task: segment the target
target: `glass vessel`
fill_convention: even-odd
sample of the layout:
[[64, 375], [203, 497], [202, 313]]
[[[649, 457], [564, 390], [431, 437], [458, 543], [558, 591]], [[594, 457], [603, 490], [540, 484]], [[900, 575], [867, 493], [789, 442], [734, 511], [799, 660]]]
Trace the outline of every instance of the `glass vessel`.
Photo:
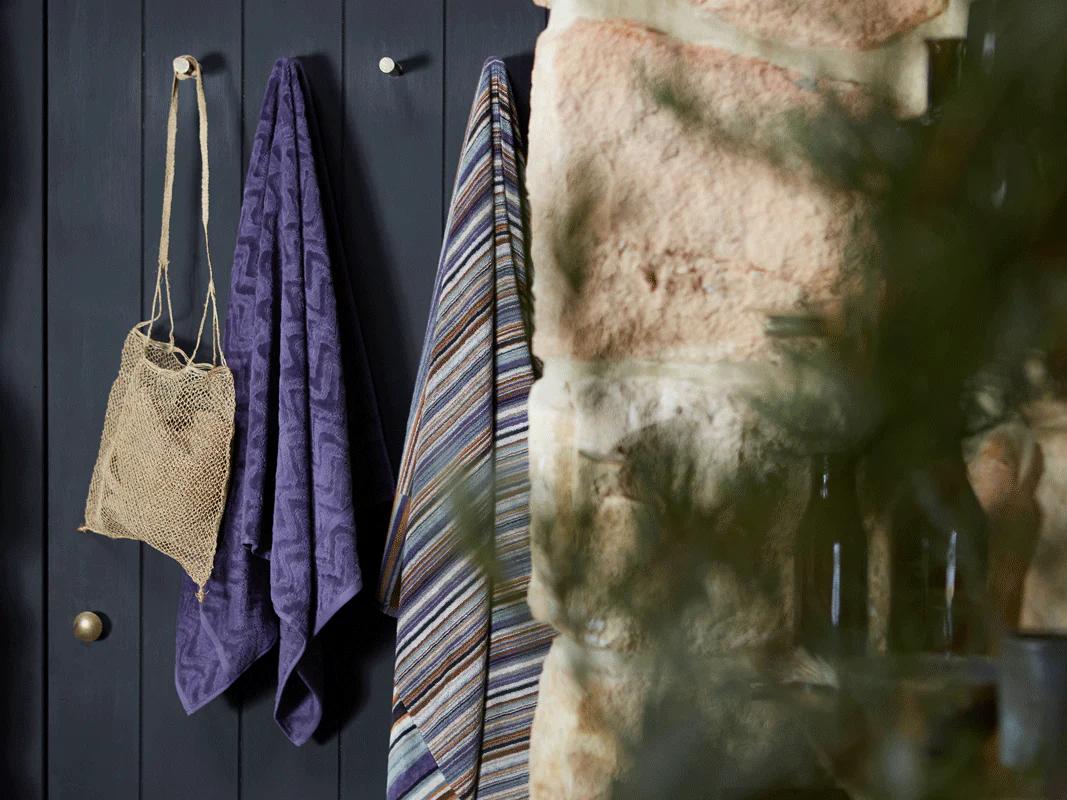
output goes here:
[[913, 473], [893, 508], [890, 548], [891, 597], [887, 644], [896, 653], [984, 654], [987, 650], [986, 585], [988, 565], [988, 537], [984, 515], [970, 485], [962, 456], [955, 454], [939, 459]]
[[868, 545], [856, 493], [854, 460], [841, 454], [826, 454], [814, 458], [812, 489], [807, 507], [798, 529], [796, 553], [797, 627], [799, 643], [811, 652], [830, 658], [858, 656], [866, 651], [868, 624]]

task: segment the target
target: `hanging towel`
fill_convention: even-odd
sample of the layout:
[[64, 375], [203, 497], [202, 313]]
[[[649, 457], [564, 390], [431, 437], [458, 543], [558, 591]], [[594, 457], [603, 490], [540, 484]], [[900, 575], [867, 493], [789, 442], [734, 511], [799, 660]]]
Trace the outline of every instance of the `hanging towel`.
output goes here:
[[[282, 59], [275, 64], [268, 83], [245, 184], [225, 338], [237, 396], [232, 478], [218, 545], [213, 579], [202, 604], [197, 602], [191, 581], [185, 580], [177, 621], [175, 685], [186, 711], [191, 714], [229, 687], [247, 668], [277, 644], [279, 665], [274, 717], [291, 742], [302, 745], [316, 729], [323, 715], [321, 646], [316, 637], [326, 622], [361, 589], [352, 482], [372, 496], [390, 492], [392, 482], [362, 345], [351, 309], [343, 269], [334, 269], [319, 188], [312, 142], [316, 134], [305, 76], [297, 61]], [[350, 414], [359, 433], [350, 440]], [[338, 302], [350, 321], [339, 319]], [[342, 290], [335, 295], [335, 277]]]
[[[379, 596], [398, 619], [393, 726], [390, 749], [388, 798], [519, 798], [528, 796], [528, 746], [541, 666], [551, 640], [551, 629], [532, 620], [525, 598], [530, 575], [527, 401], [534, 375], [525, 305], [528, 294], [520, 181], [522, 165], [511, 95], [504, 65], [498, 58], [485, 63], [469, 121], [450, 209], [408, 429]], [[491, 569], [479, 552], [491, 553]]]

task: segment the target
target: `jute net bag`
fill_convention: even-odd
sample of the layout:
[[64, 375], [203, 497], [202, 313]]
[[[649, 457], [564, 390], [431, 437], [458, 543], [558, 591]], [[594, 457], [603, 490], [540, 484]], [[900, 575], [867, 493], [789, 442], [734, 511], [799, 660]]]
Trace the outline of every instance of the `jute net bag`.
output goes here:
[[[189, 74], [174, 73], [168, 118], [162, 222], [156, 283], [150, 318], [134, 327], [125, 339], [118, 376], [110, 392], [99, 452], [91, 480], [83, 525], [79, 530], [143, 541], [179, 562], [198, 587], [201, 601], [212, 570], [220, 521], [226, 497], [235, 409], [234, 381], [222, 351], [208, 232], [209, 212], [209, 177], [207, 112], [200, 65], [188, 55]], [[168, 261], [176, 140], [179, 79], [195, 78], [199, 119], [199, 138], [202, 164], [201, 187], [201, 214], [209, 279], [196, 341], [190, 355], [175, 344]], [[195, 361], [210, 313], [213, 360], [208, 364]], [[162, 318], [165, 303], [171, 329], [166, 343], [152, 338], [153, 326]]]

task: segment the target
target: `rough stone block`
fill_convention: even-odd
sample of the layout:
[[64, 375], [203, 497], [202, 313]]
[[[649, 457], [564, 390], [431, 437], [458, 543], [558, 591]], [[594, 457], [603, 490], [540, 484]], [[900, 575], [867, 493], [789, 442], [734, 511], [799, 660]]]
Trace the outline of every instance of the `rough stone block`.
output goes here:
[[1023, 629], [1067, 632], [1067, 582], [1062, 578], [1067, 572], [1067, 403], [1062, 400], [1048, 400], [1033, 405], [1027, 411], [1028, 421], [1040, 449], [1042, 469], [1034, 497], [1040, 510], [1038, 535], [1031, 566], [1026, 577], [1022, 603], [1021, 620]]
[[[918, 26], [942, 15], [950, 8], [950, 0], [815, 0], [809, 3], [798, 0], [631, 0], [628, 4], [615, 0], [579, 0], [578, 5], [584, 8], [601, 7], [607, 12], [638, 19], [655, 16], [664, 6], [688, 4], [737, 28], [769, 41], [785, 42], [795, 47], [813, 47], [849, 50], [866, 50], [883, 45], [914, 30]], [[576, 5], [574, 0], [532, 0], [537, 6], [560, 8]]]
[[[671, 709], [684, 729], [665, 741], [644, 728], [650, 710], [663, 699], [665, 674], [686, 672], [679, 664], [671, 665], [668, 657], [595, 651], [561, 636], [554, 641], [541, 675], [530, 757], [532, 800], [605, 800], [613, 795], [614, 782], [635, 766], [640, 775], [626, 796], [663, 797], [694, 796], [694, 780], [711, 780], [715, 785], [701, 785], [708, 797], [732, 796], [738, 787], [771, 784], [785, 776], [796, 777], [812, 766], [802, 733], [784, 705], [753, 696], [750, 687], [767, 679], [765, 667], [743, 659], [728, 662], [700, 661], [687, 665], [703, 674], [701, 681], [673, 682]], [[699, 753], [701, 775], [680, 771], [662, 772], [666, 752], [679, 761]], [[720, 732], [701, 741], [701, 732]]]
[[769, 357], [772, 347], [763, 333], [765, 312], [836, 298], [858, 207], [852, 198], [824, 191], [795, 158], [777, 164], [768, 159], [799, 114], [816, 112], [825, 97], [814, 82], [765, 62], [677, 41], [624, 21], [579, 21], [561, 31], [544, 33], [538, 45], [533, 90], [528, 187], [532, 220], [536, 327], [534, 350], [543, 360], [560, 356], [591, 360], [625, 358], [702, 363], [721, 359], [740, 360]]
[[[784, 483], [764, 499], [778, 513], [758, 552], [780, 580], [774, 595], [759, 595], [741, 581], [730, 566], [708, 557], [705, 584], [695, 587], [688, 609], [679, 609], [694, 652], [716, 655], [783, 639], [790, 628], [792, 583], [788, 547], [807, 492], [807, 464], [781, 451], [777, 433], [754, 416], [746, 401], [769, 377], [762, 369], [729, 365], [677, 369], [630, 362], [598, 367], [558, 360], [551, 362], [533, 391], [530, 438], [533, 577], [529, 597], [536, 617], [594, 647], [633, 651], [645, 644], [635, 610], [652, 608], [675, 592], [678, 562], [648, 527], [659, 498], [667, 498], [673, 507], [688, 507], [694, 521], [730, 525], [715, 513], [723, 501], [722, 482], [736, 475], [742, 465], [755, 466], [759, 476], [781, 468]], [[632, 470], [636, 463], [656, 486], [635, 485]]]
[[625, 668], [612, 659], [600, 659], [598, 664], [589, 663], [588, 652], [563, 639], [558, 639], [553, 645], [542, 669], [530, 753], [530, 800], [607, 800], [611, 795], [612, 780], [624, 769], [622, 737], [635, 735], [641, 720], [641, 707], [651, 682], [649, 674]]
[[943, 13], [948, 5], [948, 0], [688, 0], [695, 6], [755, 35], [800, 46], [866, 50], [876, 47]]
[[[959, 36], [965, 33], [969, 0], [948, 0], [945, 12], [918, 26], [890, 37], [879, 46], [868, 50], [803, 46], [814, 37], [840, 37], [849, 30], [856, 30], [856, 23], [843, 17], [828, 30], [820, 29], [817, 16], [809, 19], [803, 4], [781, 0], [759, 0], [753, 3], [725, 0], [741, 16], [750, 13], [765, 19], [790, 19], [782, 39], [760, 35], [758, 30], [748, 30], [730, 22], [718, 14], [701, 9], [694, 0], [555, 0], [549, 22], [551, 30], [561, 30], [582, 19], [627, 19], [686, 42], [764, 60], [806, 76], [853, 82], [870, 87], [880, 96], [890, 99], [902, 116], [916, 116], [925, 109], [927, 66], [925, 40]], [[908, 15], [907, 9], [924, 0], [903, 0], [903, 15], [887, 0], [881, 5], [891, 22], [879, 21], [876, 0], [859, 0], [848, 5], [872, 16], [883, 32]], [[815, 0], [827, 4], [845, 0]], [[930, 7], [938, 6], [938, 0], [932, 0]]]

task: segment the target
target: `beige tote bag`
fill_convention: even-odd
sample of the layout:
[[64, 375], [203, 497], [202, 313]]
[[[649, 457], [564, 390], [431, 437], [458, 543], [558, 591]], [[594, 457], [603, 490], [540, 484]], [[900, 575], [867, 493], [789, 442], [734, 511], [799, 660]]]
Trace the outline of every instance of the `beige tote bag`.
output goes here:
[[[187, 75], [174, 74], [167, 126], [165, 178], [158, 267], [150, 318], [134, 327], [125, 339], [117, 378], [110, 392], [99, 452], [91, 480], [82, 529], [109, 536], [143, 541], [179, 562], [198, 587], [201, 602], [213, 565], [219, 526], [225, 504], [235, 412], [234, 382], [222, 351], [208, 232], [209, 210], [209, 177], [207, 112], [200, 64], [190, 56], [183, 56], [192, 67]], [[175, 344], [168, 256], [174, 172], [179, 80], [195, 78], [199, 119], [199, 138], [202, 164], [201, 213], [209, 280], [195, 346], [189, 355]], [[213, 355], [209, 364], [195, 361], [210, 312]], [[165, 302], [171, 331], [166, 342], [152, 339], [153, 327], [162, 317]]]

